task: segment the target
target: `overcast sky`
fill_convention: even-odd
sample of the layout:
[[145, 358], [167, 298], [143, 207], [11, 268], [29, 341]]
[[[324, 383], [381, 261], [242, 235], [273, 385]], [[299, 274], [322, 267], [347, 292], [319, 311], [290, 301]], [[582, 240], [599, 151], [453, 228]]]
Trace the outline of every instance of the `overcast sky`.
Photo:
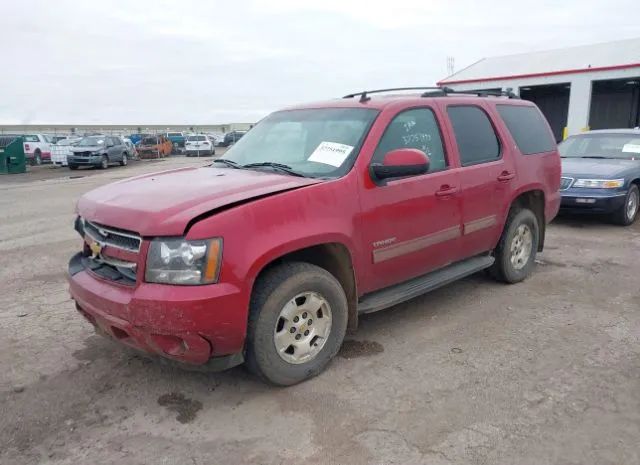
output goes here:
[[2, 0], [0, 24], [0, 124], [58, 123], [63, 124], [103, 123], [108, 124], [198, 124], [255, 121], [271, 111], [290, 104], [335, 97], [366, 88], [419, 85], [431, 85], [447, 75], [446, 56], [455, 56], [456, 70], [485, 57], [631, 38], [640, 35], [637, 0], [579, 0], [520, 2], [516, 1], [338, 0], [133, 1]]

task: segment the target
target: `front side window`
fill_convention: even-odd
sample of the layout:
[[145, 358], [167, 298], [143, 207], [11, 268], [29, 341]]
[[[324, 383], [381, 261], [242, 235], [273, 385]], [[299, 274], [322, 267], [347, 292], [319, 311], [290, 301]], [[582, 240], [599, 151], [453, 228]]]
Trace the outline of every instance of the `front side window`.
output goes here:
[[427, 108], [415, 108], [403, 112], [394, 117], [386, 129], [377, 147], [372, 160], [373, 163], [382, 163], [385, 155], [390, 151], [401, 148], [411, 148], [423, 151], [430, 158], [429, 172], [445, 169], [448, 165], [445, 155], [438, 124], [433, 111]]
[[447, 111], [452, 124], [459, 152], [461, 164], [465, 166], [494, 161], [500, 158], [500, 145], [496, 134], [487, 114], [480, 107], [468, 105], [470, 106], [450, 106]]
[[368, 130], [378, 113], [378, 110], [361, 108], [320, 108], [314, 109], [287, 110], [273, 113], [264, 119], [247, 133], [241, 133], [242, 136], [234, 146], [226, 152], [224, 158], [241, 165], [272, 162], [287, 165], [300, 174], [311, 177], [333, 178], [342, 176], [350, 170]]

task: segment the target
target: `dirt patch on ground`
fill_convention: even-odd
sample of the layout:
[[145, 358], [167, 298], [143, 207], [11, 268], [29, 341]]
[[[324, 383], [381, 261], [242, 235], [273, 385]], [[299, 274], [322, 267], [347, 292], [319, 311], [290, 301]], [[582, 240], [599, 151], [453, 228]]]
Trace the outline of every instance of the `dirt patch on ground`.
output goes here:
[[379, 342], [371, 341], [345, 340], [339, 353], [340, 356], [348, 359], [375, 355], [383, 352], [384, 348]]
[[170, 411], [178, 413], [176, 420], [183, 424], [192, 422], [196, 417], [197, 412], [202, 409], [202, 403], [199, 401], [190, 399], [185, 397], [184, 394], [172, 392], [167, 394], [161, 395], [158, 399], [158, 404], [165, 407]]

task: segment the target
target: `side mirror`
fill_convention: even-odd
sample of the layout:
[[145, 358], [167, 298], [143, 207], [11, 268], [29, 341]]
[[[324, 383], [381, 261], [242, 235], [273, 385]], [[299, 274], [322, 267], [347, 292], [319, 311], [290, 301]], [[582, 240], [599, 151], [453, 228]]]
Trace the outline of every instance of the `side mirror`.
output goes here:
[[428, 172], [430, 162], [428, 156], [422, 150], [407, 148], [400, 148], [388, 152], [385, 156], [382, 164], [371, 164], [370, 171], [374, 181], [400, 177], [411, 176], [423, 174]]

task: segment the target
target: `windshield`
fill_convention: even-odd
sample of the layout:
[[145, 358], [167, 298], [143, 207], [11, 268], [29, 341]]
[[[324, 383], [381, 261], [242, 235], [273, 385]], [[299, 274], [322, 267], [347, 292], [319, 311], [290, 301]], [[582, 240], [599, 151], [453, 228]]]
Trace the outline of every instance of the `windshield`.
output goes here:
[[206, 137], [204, 136], [189, 136], [187, 139], [187, 141], [205, 141], [206, 139]]
[[347, 173], [351, 167], [370, 126], [378, 113], [378, 110], [357, 108], [332, 108], [328, 109], [311, 109], [282, 111], [271, 114], [249, 131], [225, 154], [224, 158], [242, 165], [254, 163], [273, 162], [287, 165], [299, 173], [312, 177], [338, 177]]
[[142, 140], [142, 144], [145, 145], [153, 145], [158, 144], [158, 141], [156, 137], [146, 137]]
[[573, 136], [561, 143], [558, 147], [561, 157], [570, 158], [591, 158], [640, 159], [640, 133], [636, 134], [624, 134], [605, 133], [601, 134], [590, 134]]
[[77, 145], [81, 147], [86, 146], [92, 146], [103, 145], [104, 141], [104, 136], [91, 136], [89, 137], [84, 137]]

